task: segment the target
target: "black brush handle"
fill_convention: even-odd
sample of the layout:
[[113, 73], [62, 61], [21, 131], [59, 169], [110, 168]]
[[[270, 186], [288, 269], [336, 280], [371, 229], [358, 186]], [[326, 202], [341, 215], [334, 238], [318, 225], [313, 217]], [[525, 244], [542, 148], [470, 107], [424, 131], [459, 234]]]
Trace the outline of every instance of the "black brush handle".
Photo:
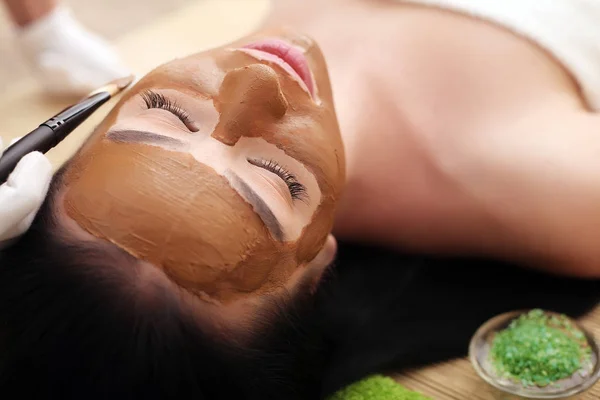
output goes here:
[[80, 102], [64, 110], [44, 123], [12, 145], [8, 147], [0, 159], [0, 184], [6, 181], [20, 160], [26, 155], [34, 151], [45, 153], [56, 146], [92, 114], [97, 109], [112, 97], [106, 92], [101, 92], [87, 98]]
[[5, 182], [23, 156], [34, 151], [39, 151], [44, 153], [49, 150], [57, 144], [56, 136], [55, 135], [51, 128], [45, 125], [40, 125], [39, 127], [12, 145], [8, 147], [0, 159], [0, 184]]

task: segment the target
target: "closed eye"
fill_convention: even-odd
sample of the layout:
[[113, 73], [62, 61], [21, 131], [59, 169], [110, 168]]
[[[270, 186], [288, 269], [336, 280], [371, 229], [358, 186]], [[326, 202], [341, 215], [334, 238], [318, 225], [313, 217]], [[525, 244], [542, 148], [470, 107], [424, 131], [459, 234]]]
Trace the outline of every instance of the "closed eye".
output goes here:
[[286, 184], [293, 200], [307, 201], [308, 197], [306, 187], [298, 181], [295, 175], [273, 160], [257, 159], [249, 158], [246, 160], [253, 165], [267, 170], [279, 176]]
[[144, 90], [141, 94], [147, 108], [150, 109], [163, 109], [173, 114], [183, 122], [190, 131], [194, 132], [198, 131], [190, 117], [189, 114], [174, 101], [161, 94], [151, 90]]

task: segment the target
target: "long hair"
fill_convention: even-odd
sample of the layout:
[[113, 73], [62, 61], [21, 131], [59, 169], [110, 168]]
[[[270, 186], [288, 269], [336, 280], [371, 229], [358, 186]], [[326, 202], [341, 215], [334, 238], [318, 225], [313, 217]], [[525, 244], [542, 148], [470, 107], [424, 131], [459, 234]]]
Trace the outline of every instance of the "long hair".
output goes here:
[[272, 298], [254, 316], [253, 341], [238, 341], [236, 337], [219, 337], [203, 326], [166, 286], [157, 285], [142, 293], [129, 271], [135, 261], [105, 242], [77, 242], [61, 234], [52, 203], [60, 183], [56, 178], [47, 199], [29, 231], [14, 246], [0, 253], [0, 393], [18, 393], [22, 398], [49, 399], [169, 399], [187, 395], [197, 400], [236, 399], [322, 399], [351, 382], [373, 373], [386, 373], [464, 355], [470, 338], [479, 325], [496, 314], [516, 309], [539, 307], [578, 316], [599, 303], [600, 281], [560, 278], [495, 261], [480, 259], [448, 259], [424, 257], [349, 243], [340, 243], [338, 260], [320, 284], [315, 295], [304, 289], [295, 298]]
[[141, 289], [132, 273], [136, 260], [106, 242], [77, 241], [65, 235], [57, 220], [52, 202], [58, 192], [60, 173], [30, 230], [12, 247], [0, 253], [0, 393], [17, 393], [24, 398], [47, 399], [167, 399], [191, 396], [195, 399], [314, 399], [320, 396], [320, 386], [328, 351], [310, 317], [314, 308], [314, 298], [306, 289], [293, 298], [279, 297], [266, 300], [267, 305], [252, 316], [257, 333], [252, 340], [242, 341], [230, 336], [220, 337], [201, 324], [190, 308], [182, 304], [170, 286], [157, 284]]

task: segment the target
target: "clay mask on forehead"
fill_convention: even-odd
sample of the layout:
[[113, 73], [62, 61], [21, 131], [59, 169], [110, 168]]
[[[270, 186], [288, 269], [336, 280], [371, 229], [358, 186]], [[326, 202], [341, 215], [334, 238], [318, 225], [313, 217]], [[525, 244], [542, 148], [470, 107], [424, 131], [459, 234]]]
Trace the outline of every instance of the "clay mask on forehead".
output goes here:
[[[174, 281], [191, 290], [196, 290], [225, 299], [236, 294], [270, 289], [268, 283], [281, 281], [277, 274], [289, 274], [295, 258], [286, 245], [273, 240], [263, 223], [248, 203], [243, 200], [224, 178], [189, 155], [140, 144], [117, 144], [106, 141], [101, 143], [86, 165], [85, 179], [80, 179], [70, 187], [66, 201], [68, 212], [83, 228], [95, 235], [109, 240], [139, 258], [161, 267]], [[98, 185], [106, 188], [104, 195], [91, 197], [89, 193], [97, 193]], [[272, 269], [272, 262], [279, 262], [282, 268]], [[278, 260], [285, 255], [288, 260]]]
[[[284, 286], [294, 272], [311, 261], [322, 248], [332, 225], [334, 206], [343, 182], [343, 153], [331, 100], [326, 98], [318, 106], [286, 72], [265, 64], [242, 52], [218, 49], [213, 52], [170, 63], [142, 80], [104, 122], [97, 134], [74, 160], [65, 177], [64, 209], [69, 217], [94, 236], [110, 241], [139, 259], [156, 265], [181, 286], [225, 302], [247, 294], [272, 292]], [[183, 86], [181, 70], [190, 75], [191, 65], [203, 63], [195, 57], [212, 59], [219, 68], [188, 77], [191, 85]], [[185, 114], [185, 119], [175, 111], [148, 104], [147, 89]]]

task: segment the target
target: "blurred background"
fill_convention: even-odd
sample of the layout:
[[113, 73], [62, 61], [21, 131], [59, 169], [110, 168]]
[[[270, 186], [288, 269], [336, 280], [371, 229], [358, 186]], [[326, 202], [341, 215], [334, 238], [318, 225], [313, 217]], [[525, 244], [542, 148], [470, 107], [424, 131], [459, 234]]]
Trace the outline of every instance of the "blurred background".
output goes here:
[[[85, 27], [110, 41], [127, 67], [139, 76], [165, 61], [223, 44], [249, 33], [257, 27], [269, 9], [269, 0], [63, 0], [64, 4], [72, 10], [75, 16]], [[44, 95], [20, 53], [14, 40], [14, 29], [4, 8], [0, 6], [0, 94], [0, 133], [6, 144], [14, 138], [25, 134], [42, 122], [69, 104], [72, 100], [53, 98]], [[59, 147], [47, 154], [56, 167], [72, 154], [111, 107], [109, 103], [85, 123]]]
[[[191, 0], [105, 0], [101, 1], [89, 0], [64, 0], [63, 3], [69, 7], [86, 27], [111, 41], [116, 41], [121, 37], [147, 24], [157, 20], [175, 10], [188, 6], [197, 1]], [[12, 42], [13, 28], [9, 22], [5, 7], [0, 7], [0, 60], [0, 91], [6, 90], [12, 81], [26, 78], [27, 72], [26, 65], [21, 55]]]

